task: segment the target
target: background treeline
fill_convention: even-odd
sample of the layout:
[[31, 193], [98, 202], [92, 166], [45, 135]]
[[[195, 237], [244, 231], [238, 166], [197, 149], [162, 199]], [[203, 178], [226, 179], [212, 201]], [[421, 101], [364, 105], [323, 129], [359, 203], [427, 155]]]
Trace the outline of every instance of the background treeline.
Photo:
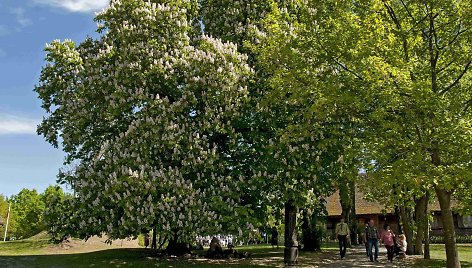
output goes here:
[[56, 200], [62, 200], [71, 196], [70, 194], [65, 192], [58, 186], [50, 186], [42, 193], [38, 193], [37, 189], [23, 189], [17, 194], [10, 197], [6, 197], [0, 194], [0, 216], [3, 221], [3, 225], [0, 225], [0, 233], [3, 239], [5, 231], [7, 219], [9, 202], [11, 202], [11, 208], [7, 236], [7, 240], [24, 239], [37, 234], [42, 231], [47, 230], [47, 224], [46, 224], [48, 217], [52, 217], [46, 212], [49, 206], [54, 206]]

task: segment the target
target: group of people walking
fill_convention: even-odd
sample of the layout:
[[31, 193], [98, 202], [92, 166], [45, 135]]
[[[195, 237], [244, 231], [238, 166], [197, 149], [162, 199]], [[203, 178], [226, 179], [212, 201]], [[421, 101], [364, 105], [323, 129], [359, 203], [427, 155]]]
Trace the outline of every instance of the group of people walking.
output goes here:
[[[366, 249], [366, 253], [371, 262], [378, 262], [379, 250], [379, 241], [384, 245], [387, 250], [387, 257], [388, 261], [393, 262], [394, 255], [398, 255], [404, 257], [405, 255], [407, 244], [405, 235], [401, 234], [397, 236], [394, 233], [391, 229], [389, 224], [385, 224], [383, 232], [379, 232], [375, 224], [373, 219], [370, 219], [366, 225], [364, 236], [364, 242]], [[340, 222], [336, 225], [335, 234], [339, 242], [340, 255], [341, 259], [345, 258], [348, 241], [350, 236], [350, 232], [348, 224], [344, 222], [344, 218], [341, 218]]]

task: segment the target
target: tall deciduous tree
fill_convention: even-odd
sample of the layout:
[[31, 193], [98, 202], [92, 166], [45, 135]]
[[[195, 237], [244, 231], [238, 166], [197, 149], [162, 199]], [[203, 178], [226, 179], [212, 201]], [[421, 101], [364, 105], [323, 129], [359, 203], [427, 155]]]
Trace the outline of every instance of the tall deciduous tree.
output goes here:
[[[298, 1], [246, 0], [238, 1], [214, 0], [202, 1], [202, 19], [206, 32], [218, 37], [238, 43], [240, 51], [248, 53], [251, 66], [255, 71], [254, 81], [249, 86], [251, 101], [245, 108], [239, 129], [244, 135], [239, 147], [247, 152], [243, 155], [251, 160], [246, 172], [251, 176], [251, 185], [249, 192], [255, 192], [256, 200], [263, 206], [269, 205], [285, 209], [285, 240], [286, 249], [285, 263], [296, 263], [298, 242], [295, 217], [299, 207], [304, 206], [306, 211], [319, 203], [318, 196], [327, 194], [331, 189], [330, 181], [331, 159], [334, 163], [339, 156], [337, 151], [328, 152], [334, 138], [327, 139], [323, 142], [319, 142], [323, 129], [317, 121], [311, 117], [311, 113], [306, 106], [299, 105], [291, 95], [294, 94], [306, 96], [301, 88], [310, 80], [305, 77], [303, 81], [289, 81], [299, 77], [282, 76], [289, 67], [302, 68], [300, 55], [290, 50], [294, 39], [286, 35], [286, 27], [277, 32], [270, 29], [271, 25], [282, 24], [287, 21], [296, 22], [295, 16], [299, 10]], [[286, 10], [287, 17], [280, 16], [280, 9]], [[314, 122], [314, 127], [304, 128]], [[325, 134], [327, 138], [331, 134]]]
[[68, 225], [68, 215], [71, 215], [70, 206], [69, 200], [70, 202], [73, 197], [71, 193], [66, 193], [58, 186], [50, 186], [42, 193], [41, 198], [45, 205], [45, 210], [43, 215], [43, 219], [45, 228], [49, 233], [52, 237], [52, 240], [56, 242], [61, 242], [67, 238], [73, 232], [64, 227]]
[[470, 131], [472, 115], [470, 110], [472, 91], [470, 70], [471, 56], [472, 21], [469, 16], [472, 6], [471, 1], [421, 1], [371, 0], [364, 1], [310, 1], [319, 5], [312, 5], [312, 29], [328, 39], [314, 39], [313, 44], [322, 43], [329, 57], [340, 66], [340, 70], [356, 79], [358, 88], [368, 93], [365, 102], [368, 106], [368, 123], [366, 127], [373, 139], [371, 145], [376, 149], [372, 159], [378, 160], [393, 150], [410, 165], [412, 174], [417, 167], [425, 167], [425, 172], [439, 199], [442, 215], [448, 267], [460, 267], [455, 241], [454, 225], [450, 201], [455, 189], [472, 176], [470, 167], [472, 137]]
[[196, 20], [197, 1], [186, 0], [172, 1], [111, 1], [110, 7], [97, 16], [100, 38], [96, 40], [89, 39], [77, 45], [70, 40], [53, 42], [46, 48], [48, 65], [43, 68], [39, 85], [35, 88], [48, 114], [37, 131], [56, 147], [60, 141], [67, 155], [67, 162], [77, 164], [76, 168], [62, 175], [62, 180], [72, 185], [76, 197], [70, 201], [71, 211], [64, 219], [68, 226], [59, 225], [55, 228], [64, 228], [84, 237], [107, 232], [111, 238], [134, 236], [153, 227], [161, 234], [180, 240], [208, 232], [219, 232], [224, 226], [227, 231], [236, 232], [245, 221], [246, 207], [238, 205], [246, 178], [230, 176], [233, 168], [228, 163], [238, 144], [238, 136], [231, 124], [247, 94], [246, 85], [251, 70], [246, 63], [247, 57], [237, 51], [236, 46], [199, 33], [199, 27], [194, 27]]
[[[260, 22], [261, 27], [252, 29], [252, 42], [246, 42], [256, 59], [255, 70], [265, 70], [267, 87], [262, 90], [260, 99], [258, 112], [264, 117], [273, 131], [268, 136], [261, 152], [260, 162], [261, 178], [269, 178], [266, 182], [271, 185], [267, 188], [276, 203], [285, 204], [286, 249], [285, 262], [290, 265], [296, 262], [294, 250], [298, 244], [296, 233], [294, 213], [301, 206], [309, 206], [311, 201], [318, 202], [317, 198], [329, 195], [333, 189], [333, 182], [341, 173], [342, 159], [348, 148], [351, 137], [360, 132], [354, 127], [348, 127], [356, 123], [356, 114], [352, 113], [347, 116], [348, 106], [341, 105], [350, 93], [339, 94], [339, 84], [329, 83], [335, 69], [324, 60], [317, 58], [312, 49], [320, 53], [307, 42], [306, 24], [302, 20], [307, 7], [300, 1], [288, 1], [284, 4], [272, 0], [270, 13]], [[334, 94], [340, 98], [333, 99]]]
[[43, 217], [45, 206], [40, 194], [38, 194], [36, 190], [22, 189], [18, 194], [13, 196], [11, 200], [12, 204], [11, 217], [15, 219], [16, 225], [15, 223], [14, 235], [18, 238], [27, 238], [32, 236], [44, 230]]
[[[343, 110], [341, 118], [364, 117], [363, 123], [359, 126], [370, 139], [369, 153], [372, 160], [378, 161], [391, 156], [393, 150], [410, 168], [406, 169], [412, 178], [428, 175], [428, 184], [433, 186], [441, 206], [444, 229], [448, 267], [460, 267], [455, 243], [454, 226], [450, 202], [453, 191], [470, 178], [471, 168], [470, 164], [472, 136], [470, 135], [472, 94], [470, 74], [471, 30], [472, 21], [469, 16], [472, 6], [471, 1], [400, 1], [394, 0], [334, 1], [309, 1], [299, 2], [303, 11], [294, 16], [283, 11], [260, 37], [269, 36], [260, 46], [264, 58], [274, 70], [272, 82], [281, 90], [277, 100], [284, 101], [295, 107], [309, 107], [311, 101], [318, 116], [325, 114], [331, 119], [335, 110]], [[332, 109], [318, 110], [323, 102], [342, 109]], [[298, 125], [304, 121], [294, 116]], [[425, 169], [418, 173], [418, 166]], [[325, 129], [323, 133], [334, 133]], [[348, 128], [341, 128], [347, 134]]]

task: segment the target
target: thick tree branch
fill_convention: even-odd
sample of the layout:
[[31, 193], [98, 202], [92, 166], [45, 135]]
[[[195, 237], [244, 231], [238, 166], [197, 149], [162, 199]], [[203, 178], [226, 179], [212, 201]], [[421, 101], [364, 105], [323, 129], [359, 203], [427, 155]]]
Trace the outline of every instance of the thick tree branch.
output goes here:
[[467, 112], [470, 107], [472, 103], [472, 98], [470, 99], [464, 103], [464, 105], [463, 112]]
[[441, 95], [447, 92], [459, 83], [461, 79], [467, 72], [471, 64], [471, 61], [469, 60], [462, 71], [456, 79], [450, 85], [445, 88], [440, 92], [438, 93]]
[[406, 3], [402, 0], [401, 1], [402, 5], [405, 9], [409, 16], [413, 21], [416, 24], [417, 21], [416, 20], [409, 9]]
[[403, 92], [402, 93], [402, 89], [401, 87], [396, 80], [392, 73], [389, 72], [389, 75], [393, 82], [393, 83], [398, 90], [399, 88], [399, 91], [395, 93], [401, 96], [411, 98], [412, 96], [413, 95]]
[[384, 0], [383, 2], [385, 7], [387, 10], [387, 12], [392, 20], [396, 26], [401, 36], [403, 49], [404, 53], [404, 58], [405, 62], [409, 62], [409, 51], [407, 38], [406, 37], [404, 32], [403, 34], [403, 30], [400, 22], [393, 8]]
[[454, 36], [448, 43], [448, 44], [445, 45], [441, 47], [439, 47], [437, 48], [441, 50], [443, 49], [450, 46], [451, 45], [455, 42], [460, 35], [470, 30], [470, 28], [468, 28], [461, 31], [458, 31]]
[[410, 32], [414, 29], [421, 23], [428, 18], [428, 15], [426, 15], [422, 18], [414, 25], [407, 31]]
[[443, 67], [437, 70], [437, 72], [436, 72], [438, 75], [445, 70], [455, 62], [457, 61], [455, 59], [453, 60], [448, 63]]
[[[432, 13], [432, 9], [428, 14], [429, 20], [429, 30], [427, 34], [428, 43], [428, 47], [430, 56], [431, 80], [432, 91], [437, 93], [437, 73], [436, 71], [437, 59], [439, 55], [436, 49], [436, 51], [435, 51], [433, 43], [434, 35], [435, 35], [434, 26], [434, 18], [435, 18]], [[428, 11], [428, 9], [426, 3], [425, 4], [425, 5]]]
[[350, 73], [356, 77], [357, 78], [361, 80], [364, 80], [362, 76], [349, 69], [346, 65], [342, 63], [332, 56], [329, 56], [331, 59], [332, 60], [340, 67], [346, 71]]

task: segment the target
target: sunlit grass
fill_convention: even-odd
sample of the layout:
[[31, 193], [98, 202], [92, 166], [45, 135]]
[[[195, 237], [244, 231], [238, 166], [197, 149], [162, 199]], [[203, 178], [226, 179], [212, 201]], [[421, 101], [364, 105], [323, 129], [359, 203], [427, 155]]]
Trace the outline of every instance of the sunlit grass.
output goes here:
[[[446, 267], [446, 256], [445, 249], [444, 245], [440, 244], [431, 245], [431, 260], [421, 260], [415, 263], [415, 267], [434, 267], [432, 268]], [[472, 244], [460, 244], [457, 246], [459, 253], [459, 257], [461, 261], [461, 267], [472, 267]]]
[[[0, 267], [61, 267], [68, 268], [91, 267], [167, 267], [240, 267], [283, 267], [283, 244], [277, 249], [268, 244], [256, 245], [247, 245], [235, 248], [240, 252], [251, 252], [251, 257], [247, 259], [237, 259], [209, 260], [202, 257], [188, 259], [171, 257], [165, 258], [156, 258], [152, 250], [141, 248], [119, 248], [102, 250], [93, 252], [73, 253], [61, 252], [61, 254], [52, 254], [57, 246], [49, 243], [47, 236], [41, 236], [30, 239], [0, 243]], [[323, 244], [321, 252], [300, 252], [300, 266], [306, 265], [323, 267], [322, 263], [327, 260], [337, 258], [337, 245], [333, 243]], [[445, 254], [443, 245], [431, 245], [431, 260], [414, 259], [414, 267], [445, 267]], [[458, 245], [462, 267], [472, 267], [472, 245]], [[197, 251], [200, 256], [204, 255], [204, 251]], [[359, 261], [366, 262], [364, 257]], [[83, 251], [88, 250], [84, 247]]]

